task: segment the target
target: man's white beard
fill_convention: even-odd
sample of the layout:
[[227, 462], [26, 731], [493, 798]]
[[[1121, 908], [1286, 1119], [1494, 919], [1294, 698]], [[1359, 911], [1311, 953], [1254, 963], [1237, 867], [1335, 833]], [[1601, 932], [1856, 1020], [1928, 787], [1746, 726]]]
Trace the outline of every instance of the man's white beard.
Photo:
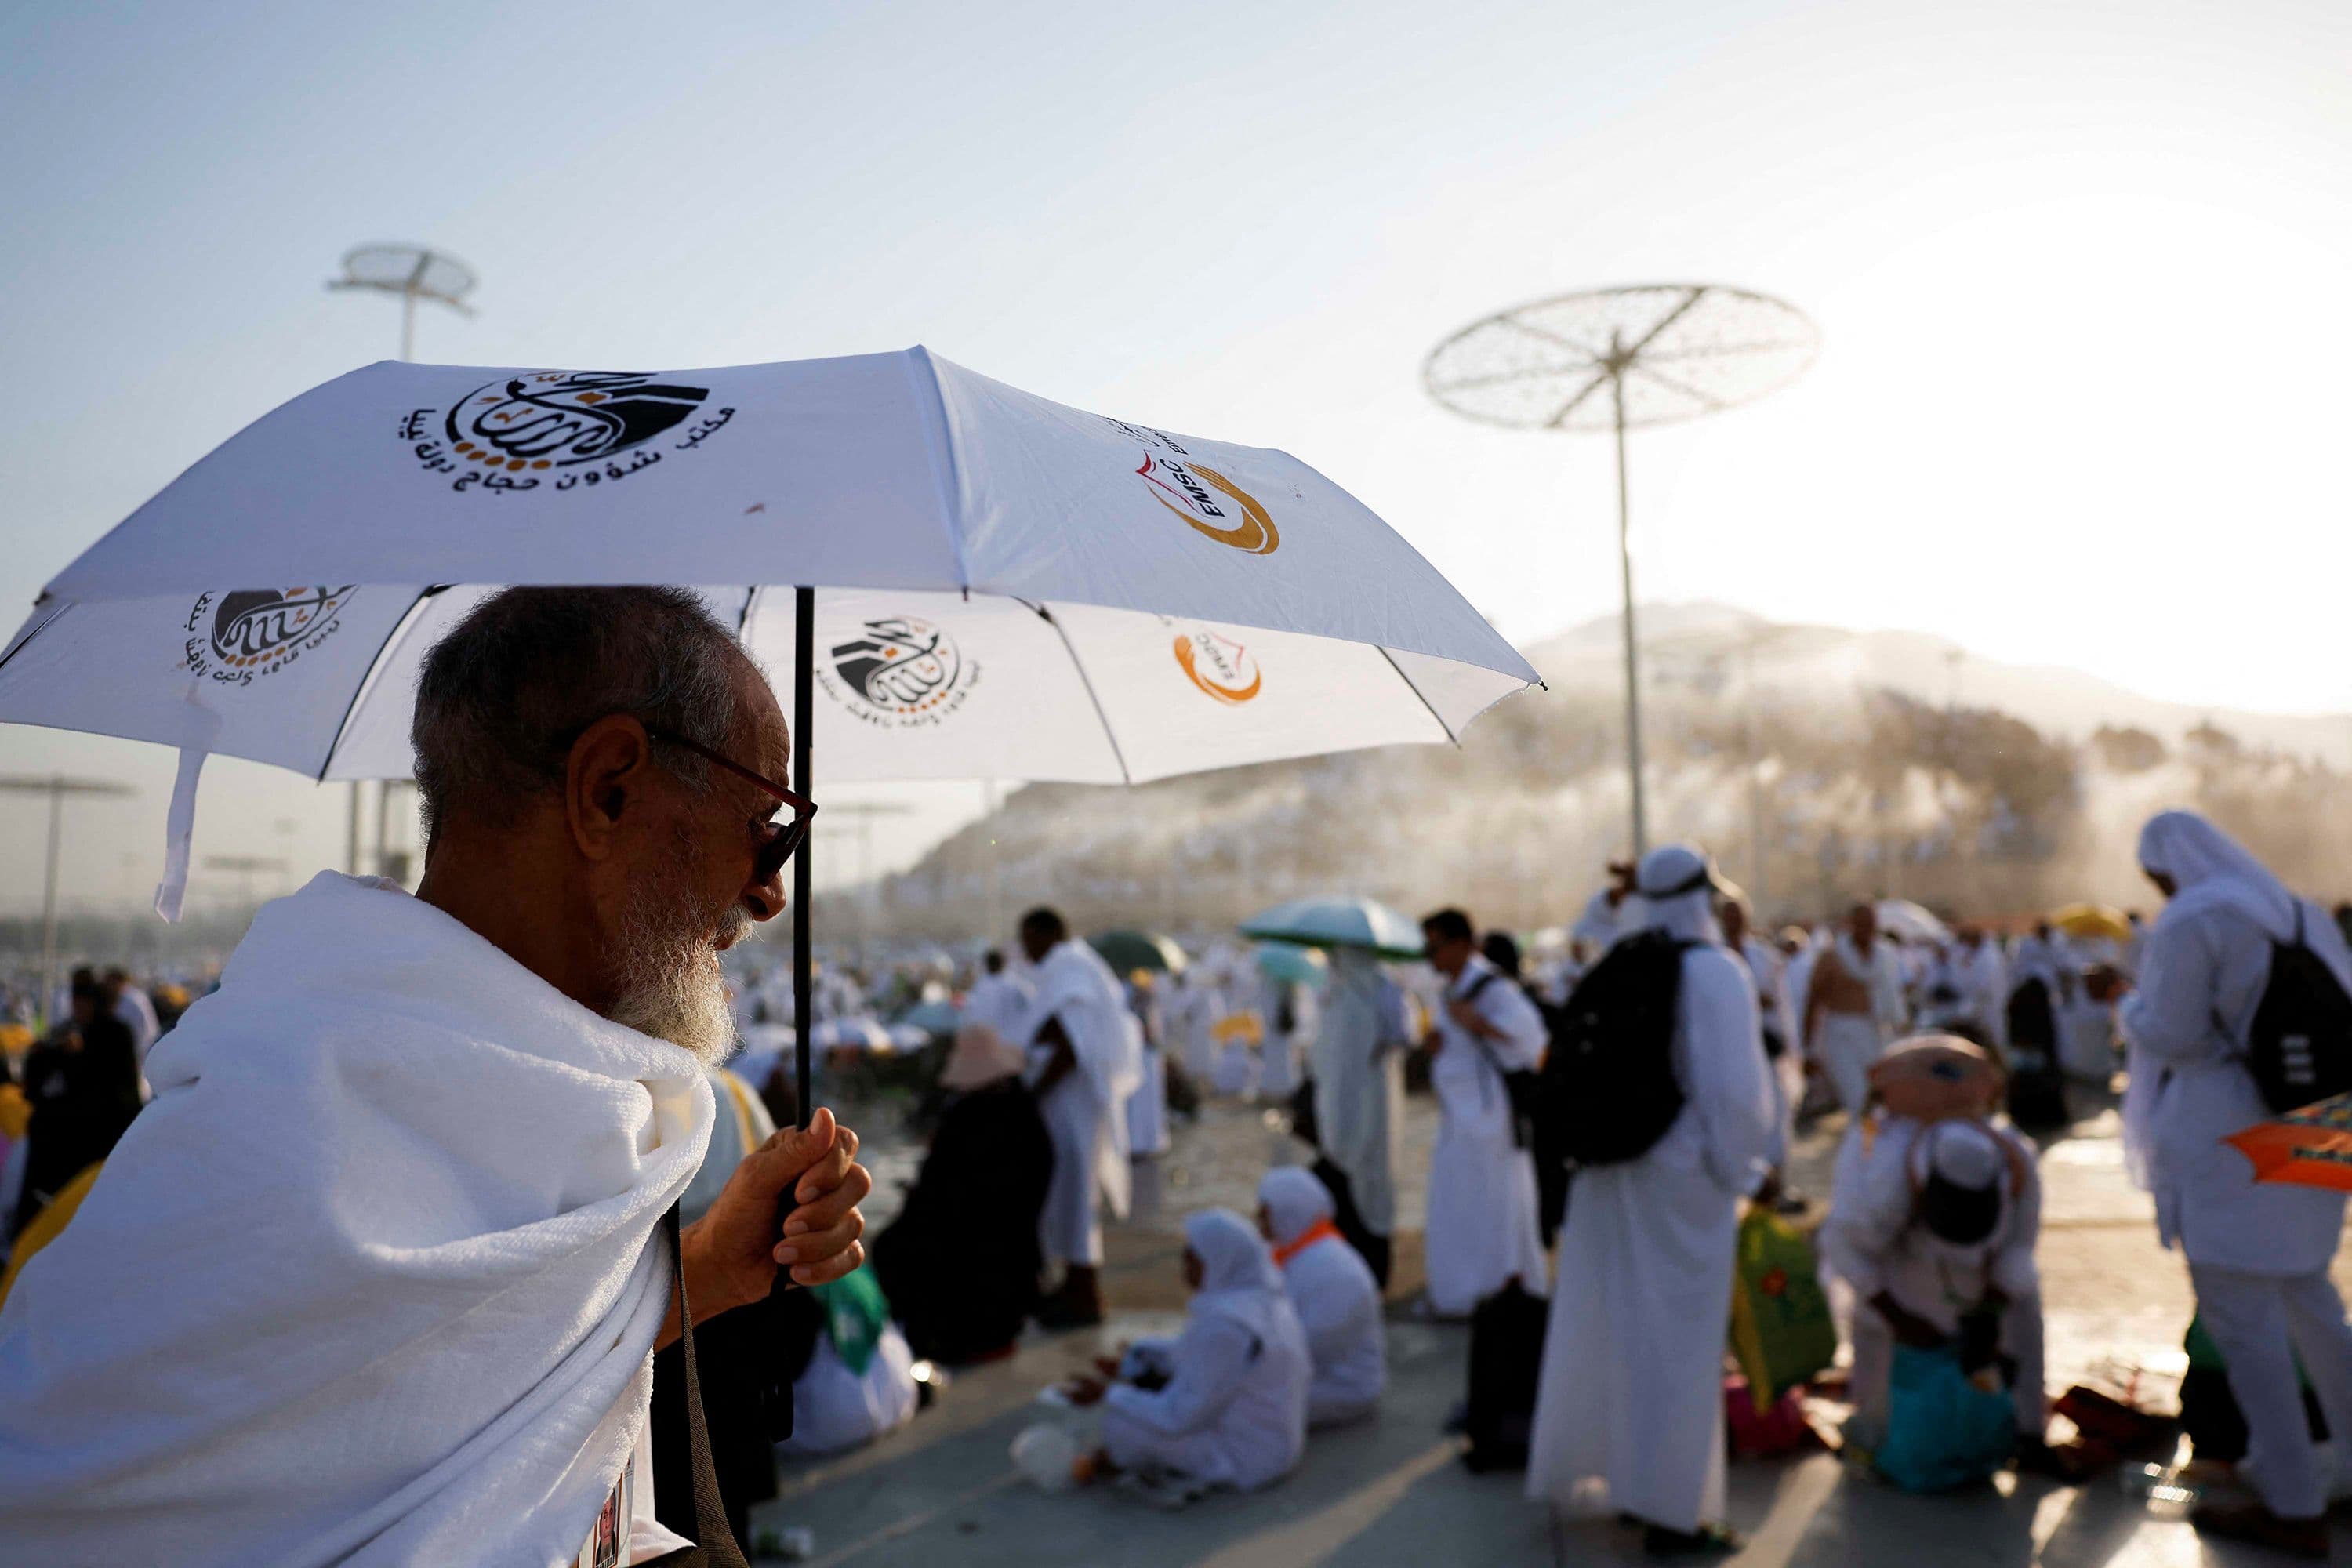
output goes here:
[[619, 934], [624, 976], [619, 996], [607, 1015], [614, 1022], [686, 1048], [707, 1069], [724, 1062], [734, 1043], [735, 1027], [715, 952], [721, 941], [730, 944], [748, 933], [752, 921], [739, 901], [714, 916], [697, 910], [683, 877], [667, 871], [635, 885]]

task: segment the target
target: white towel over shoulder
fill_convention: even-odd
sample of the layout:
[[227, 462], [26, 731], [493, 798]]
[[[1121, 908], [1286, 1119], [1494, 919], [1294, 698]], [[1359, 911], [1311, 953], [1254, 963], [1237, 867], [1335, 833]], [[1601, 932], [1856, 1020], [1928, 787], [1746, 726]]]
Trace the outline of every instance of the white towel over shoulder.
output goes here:
[[64, 1237], [27, 1266], [0, 1320], [0, 1563], [570, 1563], [635, 1445], [647, 1412], [651, 1352], [671, 1283], [656, 1226], [699, 1165], [714, 1121], [711, 1091], [688, 1053], [591, 1015], [442, 912], [388, 886], [327, 874], [261, 911], [215, 994], [198, 1003], [148, 1059], [154, 1092]]

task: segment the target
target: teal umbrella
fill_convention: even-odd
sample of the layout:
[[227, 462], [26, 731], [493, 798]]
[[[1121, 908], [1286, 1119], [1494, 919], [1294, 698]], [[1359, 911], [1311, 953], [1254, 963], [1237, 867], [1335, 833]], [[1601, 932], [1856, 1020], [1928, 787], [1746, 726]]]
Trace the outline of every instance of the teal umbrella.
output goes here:
[[1116, 973], [1124, 978], [1139, 969], [1157, 973], [1181, 973], [1188, 962], [1180, 945], [1165, 936], [1132, 930], [1117, 930], [1090, 938], [1090, 944]]
[[1404, 960], [1423, 957], [1424, 949], [1418, 923], [1373, 900], [1323, 896], [1293, 900], [1273, 907], [1242, 922], [1242, 934], [1262, 940], [1290, 942], [1307, 947], [1366, 949], [1383, 958]]
[[1255, 956], [1257, 966], [1263, 974], [1279, 982], [1320, 984], [1325, 978], [1327, 964], [1321, 953], [1313, 950], [1286, 942], [1269, 942], [1259, 944]]
[[897, 1020], [899, 1025], [911, 1026], [929, 1034], [940, 1036], [952, 1036], [958, 1028], [961, 1019], [959, 1009], [951, 1003], [945, 1001], [925, 1001], [918, 1004]]

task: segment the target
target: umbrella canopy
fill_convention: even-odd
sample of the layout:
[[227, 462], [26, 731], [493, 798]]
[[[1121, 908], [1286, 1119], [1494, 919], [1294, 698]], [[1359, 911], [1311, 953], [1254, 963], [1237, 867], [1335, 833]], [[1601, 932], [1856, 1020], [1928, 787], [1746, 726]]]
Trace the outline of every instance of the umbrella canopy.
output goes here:
[[[0, 657], [0, 719], [159, 742], [182, 751], [159, 911], [177, 912], [202, 757], [217, 751], [333, 779], [407, 777], [415, 675], [432, 643], [485, 594], [508, 584], [696, 584], [793, 691], [794, 788], [812, 795], [835, 780], [977, 776], [1120, 781], [1397, 741], [1449, 740], [1491, 702], [1537, 681], [1535, 671], [1414, 549], [1345, 490], [1288, 454], [1183, 436], [1055, 404], [952, 365], [919, 347], [899, 353], [690, 371], [619, 372], [376, 363], [312, 389], [257, 421], [186, 471], [56, 576]], [[809, 865], [805, 847], [793, 866], [795, 1019], [809, 1040]], [[811, 730], [825, 731], [825, 775], [812, 778]]]
[[1131, 930], [1116, 930], [1089, 938], [1090, 944], [1115, 973], [1126, 978], [1139, 970], [1153, 973], [1181, 973], [1187, 964], [1186, 956], [1179, 944], [1163, 935]]
[[1260, 912], [1241, 923], [1241, 933], [1255, 938], [1318, 948], [1346, 947], [1366, 949], [1386, 958], [1404, 960], [1423, 957], [1425, 947], [1417, 923], [1374, 900], [1323, 896], [1288, 901]]
[[2352, 1191], [2352, 1093], [2326, 1100], [2256, 1125], [2222, 1140], [2243, 1152], [2253, 1164], [2257, 1181]]
[[1321, 984], [1328, 966], [1320, 952], [1286, 942], [1269, 942], [1258, 945], [1255, 956], [1258, 970], [1267, 977], [1280, 982]]
[[1907, 900], [1888, 899], [1880, 900], [1874, 907], [1879, 926], [1907, 942], [1939, 942], [1949, 940], [1952, 933], [1942, 921], [1923, 906]]
[[2075, 902], [2052, 911], [2049, 918], [2053, 926], [2068, 934], [2082, 937], [2103, 937], [2120, 942], [2128, 942], [2133, 934], [2128, 920], [2123, 912], [2107, 906]]

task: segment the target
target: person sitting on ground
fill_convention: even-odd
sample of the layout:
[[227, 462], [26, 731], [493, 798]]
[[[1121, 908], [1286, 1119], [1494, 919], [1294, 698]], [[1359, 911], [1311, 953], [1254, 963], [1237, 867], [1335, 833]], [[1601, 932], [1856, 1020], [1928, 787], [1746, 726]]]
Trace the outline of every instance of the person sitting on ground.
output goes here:
[[984, 1024], [967, 1024], [960, 1030], [939, 1082], [947, 1098], [923, 1163], [898, 1219], [875, 1240], [873, 1267], [916, 1354], [952, 1365], [1008, 1356], [1035, 1300], [1043, 1262], [1038, 1224], [1054, 1173], [1055, 1147], [1031, 1091], [1021, 1079], [1024, 1055]]
[[1184, 1279], [1194, 1292], [1183, 1331], [1176, 1340], [1139, 1340], [1099, 1377], [1082, 1379], [1071, 1391], [1074, 1404], [1102, 1405], [1101, 1450], [1096, 1458], [1096, 1473], [1134, 1472], [1141, 1480], [1181, 1487], [1256, 1489], [1279, 1479], [1296, 1468], [1304, 1451], [1312, 1361], [1306, 1337], [1269, 1251], [1254, 1228], [1231, 1210], [1212, 1207], [1185, 1221]]
[[914, 1355], [905, 1336], [890, 1319], [891, 1307], [870, 1268], [810, 1291], [823, 1310], [821, 1325], [793, 1385], [794, 1427], [781, 1451], [803, 1457], [835, 1454], [861, 1447], [911, 1420], [919, 1403], [913, 1370]]
[[1957, 1347], [1970, 1368], [2000, 1361], [2009, 1366], [2022, 1465], [2047, 1470], [2054, 1464], [2043, 1441], [2047, 1415], [2043, 1373], [2043, 1320], [2034, 1254], [2039, 1237], [2041, 1194], [2032, 1145], [2017, 1133], [1979, 1117], [1958, 1116], [1929, 1122], [1889, 1115], [1879, 1119], [1867, 1146], [1854, 1145], [1855, 1158], [1842, 1161], [1832, 1209], [1819, 1237], [1822, 1261], [1855, 1292], [1850, 1397], [1855, 1412], [1848, 1434], [1867, 1450], [1885, 1436], [1895, 1347]]
[[1259, 1185], [1259, 1226], [1283, 1274], [1286, 1290], [1305, 1331], [1312, 1363], [1307, 1410], [1310, 1428], [1357, 1421], [1376, 1411], [1386, 1383], [1385, 1336], [1381, 1293], [1370, 1268], [1336, 1227], [1332, 1193], [1310, 1171], [1289, 1165], [1269, 1171]]

